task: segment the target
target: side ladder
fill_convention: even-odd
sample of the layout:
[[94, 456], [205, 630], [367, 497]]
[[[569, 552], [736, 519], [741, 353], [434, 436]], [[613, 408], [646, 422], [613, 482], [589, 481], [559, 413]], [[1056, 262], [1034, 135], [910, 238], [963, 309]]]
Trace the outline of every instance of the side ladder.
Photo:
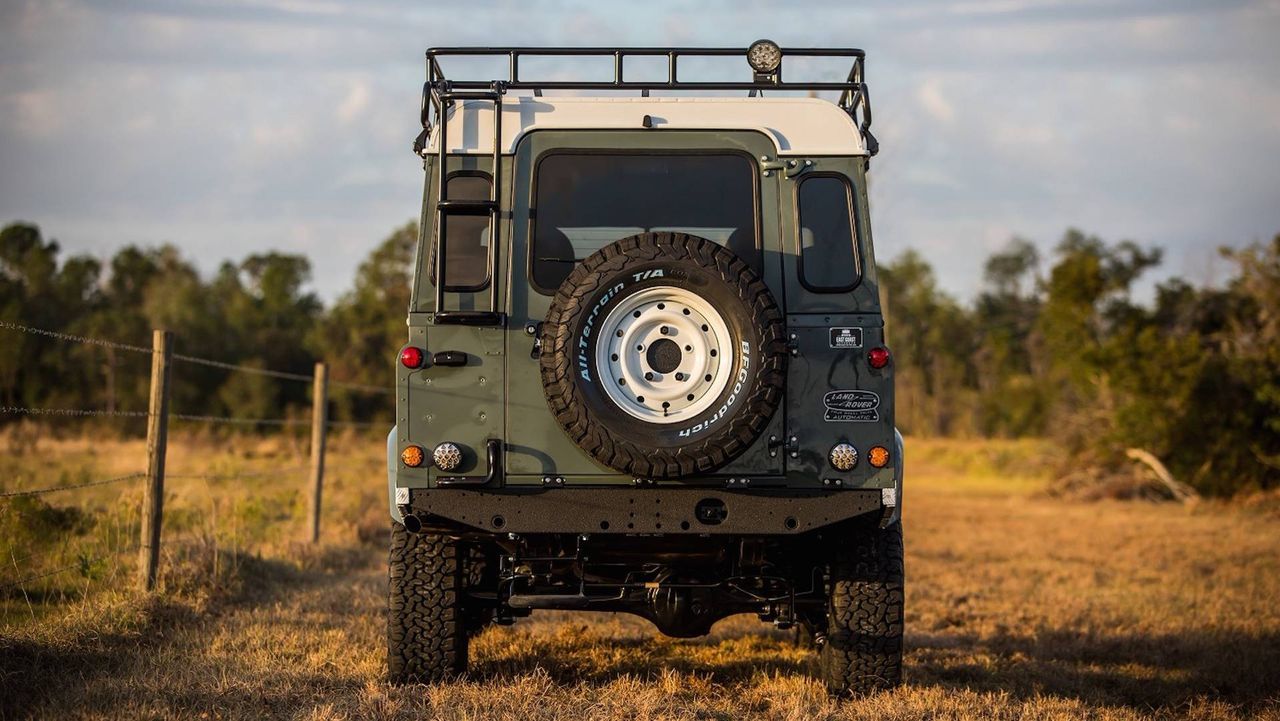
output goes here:
[[[499, 258], [498, 241], [500, 233], [502, 183], [501, 179], [502, 149], [502, 100], [507, 88], [504, 83], [494, 82], [489, 90], [454, 91], [446, 80], [444, 85], [435, 95], [439, 102], [438, 175], [438, 200], [436, 206], [437, 247], [434, 268], [435, 306], [434, 323], [479, 326], [506, 326], [506, 316], [499, 302]], [[450, 200], [448, 196], [448, 174], [446, 163], [448, 156], [447, 132], [448, 126], [447, 108], [456, 102], [469, 100], [491, 101], [494, 105], [494, 133], [490, 199], [486, 201]], [[490, 216], [490, 232], [488, 258], [490, 273], [488, 310], [445, 309], [447, 221], [451, 215]]]

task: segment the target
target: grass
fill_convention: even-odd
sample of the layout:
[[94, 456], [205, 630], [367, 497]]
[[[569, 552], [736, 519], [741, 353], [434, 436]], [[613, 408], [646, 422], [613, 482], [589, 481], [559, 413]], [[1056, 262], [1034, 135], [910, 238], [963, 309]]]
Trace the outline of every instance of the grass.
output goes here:
[[[1202, 718], [1206, 719], [1280, 718], [1280, 529], [1273, 515], [1217, 501], [1185, 506], [1109, 501], [1085, 503], [1044, 497], [1043, 445], [1027, 442], [910, 441], [906, 501], [908, 595], [905, 688], [845, 703], [832, 702], [813, 679], [814, 655], [751, 616], [727, 619], [708, 638], [682, 641], [660, 637], [646, 622], [626, 616], [544, 613], [509, 628], [492, 628], [474, 640], [469, 677], [450, 684], [394, 688], [383, 683], [385, 517], [379, 439], [336, 438], [321, 547], [301, 545], [304, 473], [171, 482], [167, 508], [173, 518], [161, 594], [143, 597], [127, 590], [133, 555], [123, 551], [96, 576], [62, 575], [34, 584], [48, 603], [8, 595], [0, 635], [0, 718], [586, 719]], [[112, 442], [107, 452], [86, 441], [44, 441], [36, 454], [0, 456], [9, 488], [37, 486], [38, 473], [111, 474], [141, 457], [141, 443]], [[173, 472], [241, 474], [302, 463], [301, 445], [289, 440], [224, 442], [182, 437], [170, 455]], [[102, 528], [125, 528], [135, 496], [105, 487], [58, 497], [55, 510], [73, 508], [93, 519], [123, 514], [116, 522], [95, 521], [71, 534], [86, 548], [112, 538]], [[16, 554], [16, 536], [0, 538]]]

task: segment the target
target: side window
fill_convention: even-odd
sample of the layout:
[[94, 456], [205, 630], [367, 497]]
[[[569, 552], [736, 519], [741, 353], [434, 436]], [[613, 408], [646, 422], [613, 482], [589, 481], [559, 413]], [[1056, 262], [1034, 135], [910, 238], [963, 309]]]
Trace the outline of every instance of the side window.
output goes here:
[[852, 211], [852, 194], [850, 184], [843, 177], [816, 175], [802, 179], [798, 189], [798, 214], [800, 234], [800, 272], [803, 285], [815, 292], [845, 292], [853, 289], [857, 282], [859, 273], [855, 248], [856, 237]]
[[[447, 241], [444, 285], [448, 292], [472, 292], [481, 290], [488, 285], [489, 268], [490, 216], [450, 215], [446, 223]], [[448, 199], [453, 200], [480, 201], [489, 200], [491, 192], [490, 177], [486, 174], [458, 174], [450, 175], [447, 181]]]

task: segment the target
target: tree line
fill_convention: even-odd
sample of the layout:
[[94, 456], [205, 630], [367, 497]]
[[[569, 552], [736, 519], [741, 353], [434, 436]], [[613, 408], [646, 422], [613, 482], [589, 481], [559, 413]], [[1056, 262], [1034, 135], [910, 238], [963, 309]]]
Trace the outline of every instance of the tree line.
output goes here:
[[[1047, 258], [1030, 242], [1018, 238], [986, 260], [982, 292], [966, 304], [938, 289], [932, 268], [922, 254], [910, 250], [878, 268], [897, 377], [897, 423], [909, 435], [1051, 438], [1075, 463], [1100, 467], [1119, 464], [1127, 447], [1155, 453], [1178, 477], [1209, 494], [1280, 486], [1280, 238], [1221, 253], [1234, 271], [1225, 283], [1204, 287], [1173, 277], [1158, 284], [1150, 304], [1133, 300], [1134, 283], [1162, 262], [1160, 250], [1126, 241], [1113, 243], [1069, 229]], [[31, 224], [15, 223], [0, 230], [0, 319], [38, 328], [145, 345], [152, 327], [176, 332], [178, 352], [241, 365], [309, 375], [317, 358], [330, 362], [332, 378], [387, 388], [396, 351], [403, 343], [417, 228], [410, 222], [383, 240], [357, 268], [352, 288], [327, 308], [309, 291], [310, 261], [302, 255], [268, 252], [225, 263], [207, 279], [173, 246], [122, 248], [106, 263], [85, 254], [62, 258], [60, 246]], [[144, 355], [0, 329], [0, 405], [145, 410], [149, 359]], [[173, 405], [178, 412], [248, 418], [306, 417], [308, 385], [204, 366], [183, 365], [172, 381]], [[392, 397], [334, 388], [333, 418], [392, 422]]]
[[[332, 379], [390, 389], [392, 363], [405, 338], [404, 311], [408, 306], [416, 226], [411, 223], [392, 232], [357, 268], [352, 288], [327, 309], [306, 287], [310, 279], [311, 263], [304, 255], [265, 252], [223, 264], [207, 279], [172, 244], [151, 248], [123, 247], [106, 263], [86, 254], [62, 258], [60, 246], [31, 224], [15, 223], [0, 230], [0, 319], [41, 329], [149, 347], [151, 328], [165, 328], [176, 332], [175, 352], [248, 367], [310, 375], [317, 360], [327, 361]], [[150, 357], [107, 346], [69, 343], [49, 337], [0, 328], [0, 406], [36, 408], [86, 408], [113, 411], [146, 410]], [[195, 364], [177, 365], [171, 383], [172, 408], [181, 413], [255, 419], [305, 418], [309, 412], [309, 384]], [[392, 396], [331, 387], [333, 419], [392, 421], [394, 408]], [[0, 415], [0, 423], [12, 422], [17, 415]]]
[[1031, 242], [1017, 238], [985, 261], [983, 290], [972, 303], [964, 304], [938, 289], [931, 266], [919, 253], [910, 250], [878, 269], [897, 372], [897, 423], [904, 433], [922, 435], [1051, 438], [1074, 465], [1098, 468], [1123, 466], [1125, 450], [1137, 447], [1156, 455], [1179, 479], [1212, 496], [1280, 486], [1280, 238], [1221, 253], [1234, 272], [1224, 284], [1200, 287], [1176, 276], [1157, 284], [1152, 303], [1134, 302], [1133, 284], [1162, 261], [1161, 250], [1125, 241], [1113, 243], [1069, 229], [1045, 259]]

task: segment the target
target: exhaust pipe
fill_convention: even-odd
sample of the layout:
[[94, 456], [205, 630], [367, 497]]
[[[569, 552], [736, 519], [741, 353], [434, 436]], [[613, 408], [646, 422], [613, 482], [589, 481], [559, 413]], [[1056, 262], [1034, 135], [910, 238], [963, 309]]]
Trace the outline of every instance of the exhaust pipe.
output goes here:
[[407, 532], [413, 534], [417, 534], [421, 532], [423, 527], [423, 522], [414, 514], [410, 513], [403, 516], [403, 524]]

